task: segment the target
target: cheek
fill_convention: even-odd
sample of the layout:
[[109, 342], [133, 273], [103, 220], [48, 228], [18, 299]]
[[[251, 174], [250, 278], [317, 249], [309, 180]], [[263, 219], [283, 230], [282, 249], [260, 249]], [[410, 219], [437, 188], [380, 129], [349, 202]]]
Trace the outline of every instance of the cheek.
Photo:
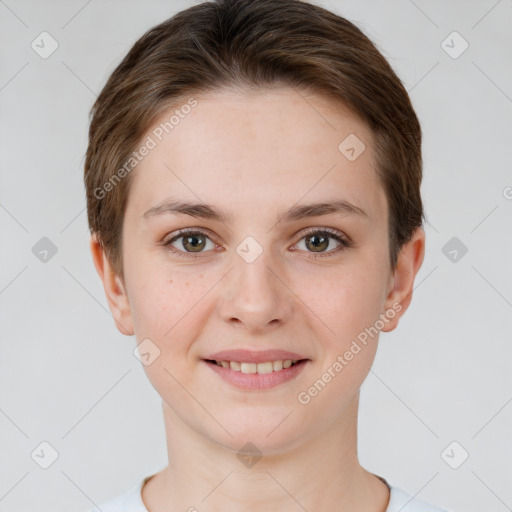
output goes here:
[[[367, 262], [356, 266], [352, 266], [343, 271], [333, 272], [326, 278], [317, 280], [318, 286], [312, 286], [310, 282], [302, 286], [306, 297], [310, 297], [309, 301], [305, 301], [321, 320], [326, 328], [327, 337], [336, 347], [343, 347], [367, 327], [374, 325], [382, 310], [384, 281], [382, 273], [374, 262]], [[312, 290], [314, 290], [314, 294], [312, 298]]]
[[[374, 327], [382, 310], [382, 291], [380, 287], [379, 275], [371, 271], [371, 266], [367, 266], [365, 271], [353, 271], [338, 275], [336, 280], [329, 285], [322, 287], [322, 299], [317, 302], [314, 310], [321, 312], [322, 323], [330, 328], [323, 329], [327, 334], [316, 342], [323, 347], [322, 361], [318, 367], [322, 369], [313, 376], [297, 398], [311, 417], [322, 417], [325, 424], [335, 421], [342, 413], [367, 376], [375, 357], [380, 332]], [[318, 330], [315, 335], [321, 336]]]
[[130, 303], [134, 324], [135, 331], [137, 338], [142, 337], [149, 337], [160, 341], [177, 320], [181, 313], [181, 309], [187, 301], [183, 294], [178, 298], [177, 289], [173, 284], [171, 279], [152, 279], [151, 275], [141, 273], [136, 280], [130, 291]]
[[138, 265], [132, 273], [129, 288], [131, 314], [133, 319], [136, 338], [139, 342], [147, 337], [159, 347], [164, 360], [172, 361], [172, 367], [176, 368], [182, 363], [186, 365], [190, 347], [201, 331], [203, 321], [209, 317], [210, 302], [204, 299], [215, 283], [215, 279], [206, 279], [200, 273], [187, 274], [168, 265]]
[[171, 271], [148, 266], [144, 268], [139, 267], [132, 277], [130, 292], [130, 304], [137, 343], [150, 339], [150, 346], [156, 355], [149, 364], [144, 364], [144, 370], [150, 382], [164, 400], [178, 402], [182, 392], [174, 377], [184, 383], [183, 377], [189, 374], [190, 347], [193, 341], [200, 333], [200, 326], [197, 321], [198, 315], [204, 314], [200, 298], [205, 293], [200, 286], [192, 286], [190, 279], [171, 275]]
[[152, 337], [156, 340], [162, 340], [166, 334], [190, 308], [189, 304], [193, 299], [194, 287], [189, 285], [189, 280], [181, 278], [178, 272], [173, 272], [170, 266], [157, 263], [141, 251], [140, 255], [134, 251], [127, 259], [127, 280], [129, 295], [130, 308], [138, 340], [145, 337]]

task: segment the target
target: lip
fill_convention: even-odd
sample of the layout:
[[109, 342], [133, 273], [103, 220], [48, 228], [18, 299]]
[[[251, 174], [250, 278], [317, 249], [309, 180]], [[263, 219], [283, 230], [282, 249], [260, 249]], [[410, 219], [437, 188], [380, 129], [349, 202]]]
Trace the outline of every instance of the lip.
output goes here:
[[[204, 360], [202, 362], [224, 380], [224, 381], [237, 388], [246, 391], [259, 391], [275, 387], [291, 380], [297, 377], [311, 361], [303, 358], [300, 362], [288, 368], [267, 374], [249, 373], [246, 374], [239, 371], [235, 371]], [[266, 357], [270, 353], [280, 352], [278, 351], [273, 352], [269, 351], [264, 353]], [[246, 360], [243, 362], [256, 362]], [[226, 354], [222, 352], [215, 355], [222, 354]], [[281, 352], [280, 357], [285, 352]], [[257, 361], [261, 363], [266, 361]], [[287, 352], [288, 355], [293, 353]]]
[[275, 349], [257, 351], [244, 349], [231, 349], [210, 354], [202, 359], [206, 360], [221, 361], [232, 361], [254, 363], [262, 363], [271, 361], [286, 360], [297, 360], [309, 359], [303, 355], [293, 352]]

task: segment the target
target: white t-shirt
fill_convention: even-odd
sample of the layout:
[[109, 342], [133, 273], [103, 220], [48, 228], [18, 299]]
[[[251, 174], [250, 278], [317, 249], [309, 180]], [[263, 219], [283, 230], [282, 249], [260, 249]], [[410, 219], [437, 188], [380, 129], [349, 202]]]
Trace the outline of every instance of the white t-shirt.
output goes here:
[[[102, 504], [97, 508], [90, 509], [88, 512], [149, 512], [143, 503], [141, 493], [144, 483], [154, 475], [145, 478], [129, 490], [124, 494]], [[386, 512], [451, 512], [432, 505], [414, 498], [405, 492], [391, 485], [384, 478], [380, 477], [390, 489], [390, 500]]]

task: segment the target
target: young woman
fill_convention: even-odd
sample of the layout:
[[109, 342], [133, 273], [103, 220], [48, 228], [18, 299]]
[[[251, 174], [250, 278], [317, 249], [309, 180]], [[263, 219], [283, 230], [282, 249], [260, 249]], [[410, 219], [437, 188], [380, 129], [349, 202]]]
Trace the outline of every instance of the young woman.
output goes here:
[[350, 22], [318, 6], [296, 0], [219, 0], [195, 5], [148, 31], [133, 47], [112, 74], [93, 107], [85, 172], [92, 255], [119, 331], [136, 337], [140, 358], [150, 382], [161, 397], [167, 437], [169, 466], [99, 508], [104, 512], [241, 511], [433, 512], [442, 510], [414, 498], [359, 465], [357, 450], [357, 419], [360, 387], [372, 366], [380, 331], [393, 331], [411, 302], [414, 280], [424, 257], [423, 207], [420, 192], [422, 170], [420, 126], [405, 89], [383, 56], [363, 33]]

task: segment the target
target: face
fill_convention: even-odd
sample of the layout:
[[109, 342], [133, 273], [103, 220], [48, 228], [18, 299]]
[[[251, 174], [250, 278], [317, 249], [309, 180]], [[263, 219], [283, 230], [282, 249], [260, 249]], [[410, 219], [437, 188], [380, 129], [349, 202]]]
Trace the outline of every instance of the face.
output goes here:
[[[353, 402], [374, 358], [379, 330], [392, 330], [406, 308], [398, 303], [410, 292], [411, 280], [397, 280], [389, 266], [387, 198], [376, 174], [372, 135], [368, 128], [347, 110], [320, 97], [284, 89], [254, 93], [225, 91], [207, 96], [196, 95], [197, 104], [166, 133], [161, 128], [173, 112], [166, 112], [147, 133], [156, 143], [132, 173], [123, 229], [124, 292], [127, 306], [119, 308], [116, 318], [132, 328], [138, 343], [145, 341], [151, 364], [144, 366], [147, 376], [176, 421], [205, 437], [236, 451], [249, 440], [262, 451], [271, 454], [296, 447], [338, 423]], [[418, 257], [409, 257], [406, 275], [410, 277], [417, 270]], [[279, 369], [285, 360], [299, 361], [288, 368]], [[304, 208], [317, 203], [330, 206]]]

